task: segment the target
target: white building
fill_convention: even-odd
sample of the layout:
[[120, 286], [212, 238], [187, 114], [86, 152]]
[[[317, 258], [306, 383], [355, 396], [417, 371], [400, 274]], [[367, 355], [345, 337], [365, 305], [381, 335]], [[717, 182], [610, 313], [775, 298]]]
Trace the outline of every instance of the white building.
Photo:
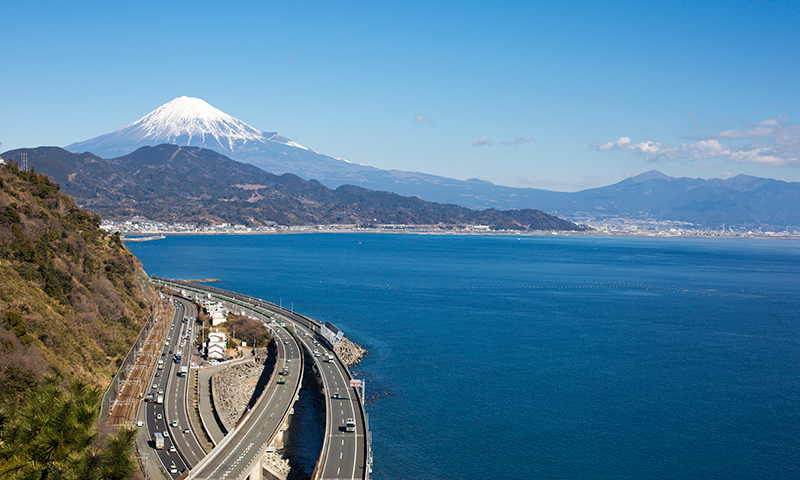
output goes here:
[[224, 359], [225, 357], [227, 342], [227, 338], [224, 332], [215, 331], [210, 333], [209, 332], [207, 344], [207, 359]]
[[321, 335], [330, 342], [331, 346], [340, 343], [343, 337], [343, 332], [331, 323], [326, 321], [321, 327]]
[[211, 317], [211, 322], [212, 326], [216, 326], [227, 321], [226, 317], [227, 311], [222, 304], [216, 303], [207, 303], [205, 306], [206, 313]]

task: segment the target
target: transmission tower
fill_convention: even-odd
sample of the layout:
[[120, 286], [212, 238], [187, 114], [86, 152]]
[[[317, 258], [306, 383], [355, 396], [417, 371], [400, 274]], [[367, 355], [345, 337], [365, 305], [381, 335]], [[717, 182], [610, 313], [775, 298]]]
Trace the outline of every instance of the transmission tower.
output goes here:
[[22, 154], [21, 152], [21, 158], [22, 170], [28, 171], [28, 165], [27, 152], [23, 152]]

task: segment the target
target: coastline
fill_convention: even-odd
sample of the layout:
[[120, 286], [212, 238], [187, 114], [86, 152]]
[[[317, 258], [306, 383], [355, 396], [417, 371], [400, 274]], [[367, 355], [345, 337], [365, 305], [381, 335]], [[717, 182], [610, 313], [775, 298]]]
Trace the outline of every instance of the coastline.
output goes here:
[[331, 233], [344, 234], [367, 233], [390, 234], [443, 235], [488, 236], [554, 236], [569, 237], [576, 236], [650, 238], [702, 238], [759, 239], [786, 239], [793, 240], [800, 239], [800, 234], [794, 233], [777, 233], [773, 234], [755, 233], [732, 233], [680, 231], [682, 232], [651, 231], [625, 232], [596, 230], [592, 231], [514, 231], [510, 230], [496, 231], [456, 231], [440, 229], [351, 229], [323, 228], [313, 227], [288, 228], [283, 229], [248, 231], [179, 231], [161, 230], [134, 232], [121, 232], [121, 239], [126, 242], [142, 242], [162, 239], [168, 236], [240, 235], [286, 235]]

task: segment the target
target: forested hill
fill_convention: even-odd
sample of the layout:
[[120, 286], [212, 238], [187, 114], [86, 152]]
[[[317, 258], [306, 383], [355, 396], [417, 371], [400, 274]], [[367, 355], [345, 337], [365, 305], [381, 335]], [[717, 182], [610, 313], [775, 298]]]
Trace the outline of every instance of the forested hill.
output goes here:
[[67, 380], [79, 379], [90, 385], [104, 387], [108, 385], [147, 317], [155, 293], [139, 262], [117, 237], [99, 229], [100, 216], [78, 208], [72, 199], [59, 191], [60, 187], [41, 174], [19, 170], [14, 162], [0, 167], [0, 397], [29, 383], [37, 383], [44, 375], [55, 374]]
[[252, 165], [240, 163], [211, 150], [163, 144], [153, 147], [143, 147], [130, 154], [115, 159], [104, 159], [90, 153], [77, 154], [55, 147], [13, 150], [4, 154], [6, 158], [18, 159], [25, 152], [30, 164], [56, 181], [84, 207], [101, 214], [105, 219], [128, 219], [136, 214], [157, 221], [203, 224], [229, 223], [256, 226], [274, 223], [282, 225], [375, 224], [442, 225], [486, 225], [495, 229], [580, 231], [586, 228], [534, 209], [501, 211], [492, 209], [477, 211], [458, 206], [427, 202], [415, 197], [406, 197], [386, 192], [377, 192], [347, 184], [333, 190], [314, 180], [309, 181], [292, 174], [274, 175]]

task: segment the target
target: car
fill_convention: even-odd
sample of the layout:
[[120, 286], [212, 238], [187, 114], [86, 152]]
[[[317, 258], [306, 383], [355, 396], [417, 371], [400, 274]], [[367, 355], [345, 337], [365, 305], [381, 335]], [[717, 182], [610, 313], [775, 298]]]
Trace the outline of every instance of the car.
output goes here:
[[159, 395], [163, 395], [163, 389], [159, 389], [158, 392]]
[[161, 375], [161, 373], [160, 372], [156, 372], [155, 377], [160, 377]]
[[156, 419], [161, 420], [162, 418], [162, 413], [161, 415], [160, 413], [156, 415]]
[[176, 449], [174, 445], [171, 445], [169, 451], [172, 452], [176, 452]]
[[158, 388], [157, 384], [154, 383], [152, 386], [153, 390], [154, 389]]
[[340, 399], [340, 394], [338, 393], [334, 393], [332, 397], [332, 398], [336, 399]]
[[189, 428], [185, 428], [183, 431], [184, 434], [188, 434], [190, 433], [190, 429]]
[[141, 427], [144, 426], [144, 422], [141, 420], [140, 420], [137, 422], [137, 426]]
[[163, 435], [166, 439], [167, 438], [169, 437], [169, 433], [166, 429], [163, 433]]
[[284, 344], [288, 345], [290, 343], [289, 340], [285, 340], [284, 343]]
[[172, 427], [174, 428], [178, 427], [178, 422], [177, 420], [173, 420], [172, 423]]
[[178, 472], [177, 468], [174, 464], [170, 466], [170, 473], [173, 474], [177, 474]]

